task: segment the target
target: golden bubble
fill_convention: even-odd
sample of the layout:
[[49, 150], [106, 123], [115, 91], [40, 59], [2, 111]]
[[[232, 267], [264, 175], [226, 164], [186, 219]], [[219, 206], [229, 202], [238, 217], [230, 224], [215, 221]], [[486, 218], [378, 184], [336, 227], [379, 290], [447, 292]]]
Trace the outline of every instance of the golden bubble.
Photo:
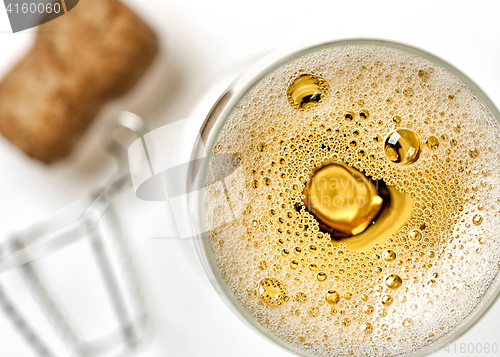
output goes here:
[[434, 136], [429, 136], [426, 142], [427, 147], [432, 150], [436, 150], [439, 146], [439, 140], [438, 138]]
[[295, 79], [288, 88], [288, 99], [293, 108], [300, 110], [310, 110], [314, 108], [323, 100], [327, 93], [327, 85], [325, 80], [317, 76], [309, 74], [304, 74]]
[[381, 301], [384, 306], [388, 306], [392, 304], [393, 300], [392, 296], [388, 295], [385, 295], [383, 296]]
[[265, 179], [264, 177], [264, 183], [266, 186], [270, 186], [271, 184], [271, 179], [266, 177]]
[[364, 313], [370, 315], [368, 314], [372, 314], [374, 310], [374, 307], [372, 305], [368, 305], [363, 308]]
[[483, 217], [481, 215], [478, 214], [474, 215], [474, 216], [472, 220], [473, 224], [477, 226], [481, 225], [481, 224], [483, 221]]
[[413, 241], [420, 241], [422, 239], [423, 235], [421, 231], [417, 229], [414, 229], [410, 231], [408, 237]]
[[334, 304], [338, 303], [340, 299], [340, 295], [337, 291], [333, 290], [328, 290], [325, 297], [326, 301], [330, 304]]
[[469, 156], [472, 158], [477, 158], [479, 155], [479, 151], [475, 148], [473, 149], [469, 149]]
[[[382, 207], [383, 200], [379, 195], [376, 187], [365, 175], [353, 168], [341, 163], [330, 163], [316, 168], [311, 175], [303, 192], [304, 196], [303, 201], [309, 211], [323, 223], [322, 227], [335, 237], [344, 238], [362, 233], [372, 222]], [[342, 182], [342, 185], [332, 185], [331, 182]]]
[[393, 122], [397, 124], [401, 123], [402, 119], [400, 116], [397, 115], [393, 117], [392, 120]]
[[416, 161], [420, 155], [421, 145], [420, 140], [417, 134], [411, 130], [407, 129], [398, 129], [389, 134], [384, 143], [384, 150], [387, 158], [394, 163], [403, 164], [410, 164]]
[[392, 274], [388, 276], [385, 281], [386, 286], [390, 288], [391, 289], [395, 289], [399, 288], [402, 284], [402, 280], [400, 276], [395, 274]]
[[346, 120], [351, 121], [352, 121], [354, 117], [354, 113], [350, 111], [349, 111], [347, 112], [346, 112], [344, 116]]
[[317, 270], [317, 265], [313, 263], [312, 262], [309, 266], [309, 268], [312, 272], [313, 271]]
[[275, 278], [265, 278], [260, 280], [258, 284], [258, 293], [261, 300], [262, 300], [270, 306], [279, 306], [283, 304], [286, 300], [287, 296], [286, 289], [285, 285]]
[[370, 323], [366, 322], [361, 325], [361, 330], [366, 334], [371, 334], [373, 331], [373, 327]]
[[303, 250], [299, 247], [295, 247], [293, 251], [296, 255], [300, 255], [302, 251]]
[[257, 145], [257, 149], [259, 152], [263, 152], [265, 150], [266, 146], [266, 144], [262, 142]]
[[362, 109], [359, 114], [360, 117], [364, 119], [368, 118], [369, 115], [369, 111], [365, 109]]
[[297, 268], [299, 264], [300, 263], [296, 260], [292, 260], [290, 263], [290, 268], [293, 269], [297, 269]]
[[382, 254], [383, 259], [388, 262], [394, 261], [396, 258], [396, 253], [392, 250], [385, 250]]
[[258, 188], [259, 184], [258, 180], [253, 180], [252, 183], [252, 187], [254, 188]]
[[281, 251], [281, 255], [285, 257], [289, 255], [290, 253], [290, 251], [286, 249], [284, 249]]
[[325, 281], [327, 278], [327, 274], [324, 272], [321, 271], [317, 273], [317, 280], [321, 282]]

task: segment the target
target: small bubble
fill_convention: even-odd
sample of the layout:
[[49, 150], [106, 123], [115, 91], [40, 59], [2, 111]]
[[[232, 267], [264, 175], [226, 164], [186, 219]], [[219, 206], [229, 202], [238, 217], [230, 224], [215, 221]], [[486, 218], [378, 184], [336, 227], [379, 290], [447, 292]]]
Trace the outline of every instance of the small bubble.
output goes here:
[[359, 114], [360, 117], [364, 119], [367, 119], [369, 115], [369, 111], [365, 109], [362, 109]]
[[317, 273], [317, 280], [321, 282], [325, 281], [327, 278], [327, 274], [324, 272], [321, 271]]
[[473, 224], [477, 226], [481, 225], [481, 224], [483, 221], [483, 217], [481, 215], [478, 214], [474, 215], [474, 216], [472, 220]]
[[397, 124], [401, 123], [402, 119], [400, 116], [397, 115], [393, 117], [392, 120], [393, 122]]
[[257, 145], [257, 149], [259, 152], [263, 152], [265, 150], [266, 146], [266, 144], [262, 142]]
[[429, 136], [426, 142], [427, 147], [432, 150], [436, 150], [439, 146], [439, 140], [438, 138], [434, 136]]
[[257, 187], [258, 189], [259, 184], [258, 180], [253, 180], [252, 183], [252, 187], [256, 189]]
[[392, 274], [388, 276], [385, 281], [386, 286], [390, 288], [391, 289], [395, 289], [399, 288], [402, 284], [402, 280], [401, 277], [395, 274]]
[[479, 155], [479, 151], [475, 148], [473, 149], [469, 149], [469, 156], [472, 158], [477, 158]]
[[383, 296], [381, 301], [384, 306], [388, 306], [392, 304], [393, 300], [392, 296], [388, 295], [385, 295]]
[[349, 111], [347, 112], [346, 112], [344, 116], [346, 120], [351, 121], [352, 121], [354, 117], [354, 113], [350, 111]]
[[337, 291], [333, 290], [328, 290], [330, 291], [327, 291], [325, 298], [328, 303], [330, 304], [334, 304], [338, 303], [340, 299], [340, 295]]
[[270, 186], [271, 184], [271, 179], [266, 177], [265, 179], [264, 177], [264, 183], [266, 186]]
[[372, 305], [368, 305], [363, 308], [364, 313], [370, 315], [368, 314], [372, 314], [374, 310], [374, 307]]
[[414, 229], [410, 231], [408, 237], [413, 241], [419, 241], [421, 240], [423, 235], [421, 231], [417, 229]]
[[409, 164], [414, 162], [419, 158], [421, 146], [419, 137], [416, 133], [408, 129], [399, 129], [389, 134], [384, 143], [384, 150], [387, 158], [394, 163], [403, 164]]
[[366, 334], [371, 334], [373, 331], [373, 327], [370, 323], [366, 322], [361, 325], [361, 330]]
[[341, 322], [343, 326], [347, 326], [346, 327], [350, 325], [351, 322], [349, 318], [345, 318], [341, 320], [343, 321]]
[[297, 268], [299, 264], [299, 262], [298, 261], [294, 259], [294, 261], [293, 259], [290, 263], [290, 268], [293, 269], [297, 269]]
[[263, 260], [261, 260], [260, 262], [259, 260], [258, 267], [261, 270], [265, 270], [267, 267], [267, 262]]
[[344, 296], [344, 297], [346, 300], [350, 300], [352, 297], [352, 293], [350, 292], [346, 292]]
[[396, 253], [392, 250], [385, 250], [382, 254], [383, 259], [388, 262], [394, 261], [396, 258]]

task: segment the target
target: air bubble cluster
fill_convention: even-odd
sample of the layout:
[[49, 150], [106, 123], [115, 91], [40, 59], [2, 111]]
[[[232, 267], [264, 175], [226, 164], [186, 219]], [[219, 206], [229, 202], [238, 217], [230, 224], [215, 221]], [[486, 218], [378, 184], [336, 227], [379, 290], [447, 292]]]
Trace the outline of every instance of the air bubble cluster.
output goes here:
[[[435, 63], [402, 50], [370, 45], [348, 45], [319, 50], [296, 59], [276, 69], [251, 89], [230, 114], [211, 151], [209, 177], [231, 177], [206, 186], [204, 220], [209, 229], [208, 242], [217, 269], [234, 296], [253, 318], [278, 337], [295, 347], [320, 356], [348, 356], [350, 351], [337, 348], [363, 342], [368, 346], [384, 346], [397, 342], [409, 346], [426, 346], [448, 333], [472, 312], [499, 272], [500, 243], [498, 233], [500, 222], [500, 128], [490, 111], [462, 81]], [[304, 191], [316, 169], [333, 162], [364, 174], [376, 187], [381, 196], [395, 198], [383, 201], [379, 216], [363, 233], [346, 238], [331, 236], [304, 204]], [[235, 164], [228, 168], [215, 154], [233, 155]], [[363, 245], [364, 234], [379, 235], [379, 239]], [[397, 350], [385, 349], [382, 356], [393, 356]], [[410, 212], [398, 221], [399, 212]], [[362, 355], [374, 355], [373, 349]]]

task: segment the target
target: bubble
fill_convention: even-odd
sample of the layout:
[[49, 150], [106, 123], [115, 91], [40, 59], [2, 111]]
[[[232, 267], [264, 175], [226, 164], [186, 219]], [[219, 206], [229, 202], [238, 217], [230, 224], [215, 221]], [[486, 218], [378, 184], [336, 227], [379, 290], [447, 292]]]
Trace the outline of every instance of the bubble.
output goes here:
[[392, 296], [388, 295], [385, 295], [383, 296], [381, 301], [384, 306], [390, 306], [392, 304], [393, 300]]
[[274, 306], [274, 307], [282, 305], [285, 301], [287, 297], [286, 288], [283, 283], [279, 280], [275, 278], [265, 278], [260, 280], [258, 284], [258, 292], [260, 299], [270, 306]]
[[298, 261], [294, 259], [294, 261], [293, 259], [290, 263], [290, 268], [293, 269], [297, 269], [299, 265], [299, 262]]
[[477, 158], [479, 155], [479, 151], [475, 148], [471, 148], [473, 149], [469, 149], [469, 156], [472, 158]]
[[399, 124], [401, 123], [402, 119], [400, 116], [397, 115], [393, 117], [392, 120], [394, 123]]
[[333, 290], [328, 290], [326, 294], [325, 299], [329, 304], [334, 304], [338, 303], [340, 299], [340, 295], [337, 291]]
[[317, 277], [316, 275], [318, 281], [322, 282], [326, 280], [327, 278], [327, 274], [324, 272], [321, 271], [317, 273]]
[[360, 117], [364, 119], [367, 119], [369, 115], [369, 111], [365, 109], [362, 109], [359, 114]]
[[382, 257], [385, 261], [390, 262], [395, 260], [396, 258], [396, 253], [392, 250], [386, 250], [382, 253]]
[[481, 224], [483, 221], [483, 217], [481, 215], [478, 214], [474, 215], [474, 216], [472, 220], [473, 224], [477, 226], [481, 225]]
[[439, 140], [437, 137], [433, 136], [429, 136], [426, 142], [427, 147], [432, 150], [436, 150], [439, 146]]
[[[330, 163], [315, 168], [303, 192], [304, 196], [303, 201], [308, 210], [322, 223], [322, 227], [335, 237], [344, 238], [362, 233], [371, 223], [381, 209], [383, 200], [379, 195], [376, 187], [367, 177], [357, 170], [344, 164], [336, 163]], [[342, 185], [331, 185], [339, 181]]]
[[371, 323], [366, 322], [361, 325], [361, 330], [366, 334], [371, 334], [373, 331], [373, 325], [372, 327]]
[[375, 308], [371, 305], [367, 305], [363, 308], [363, 312], [368, 315], [373, 313], [374, 309]]
[[416, 161], [420, 154], [420, 149], [421, 147], [420, 140], [417, 134], [411, 130], [407, 129], [399, 129], [389, 134], [384, 143], [384, 150], [387, 158], [391, 161], [398, 164], [410, 164]]
[[352, 121], [354, 117], [354, 113], [350, 111], [349, 111], [344, 114], [344, 118], [349, 121]]
[[263, 152], [265, 150], [266, 146], [267, 145], [263, 142], [262, 142], [257, 145], [257, 149], [259, 152]]
[[288, 88], [288, 99], [293, 108], [300, 110], [312, 110], [323, 100], [327, 93], [327, 85], [324, 79], [314, 75], [308, 74], [304, 74], [295, 79]]
[[400, 276], [396, 274], [391, 274], [385, 279], [385, 283], [387, 287], [391, 289], [395, 289], [399, 288], [402, 284], [402, 280]]
[[411, 240], [417, 242], [415, 241], [420, 241], [422, 239], [423, 235], [421, 231], [417, 229], [414, 229], [409, 232], [409, 235], [408, 235]]

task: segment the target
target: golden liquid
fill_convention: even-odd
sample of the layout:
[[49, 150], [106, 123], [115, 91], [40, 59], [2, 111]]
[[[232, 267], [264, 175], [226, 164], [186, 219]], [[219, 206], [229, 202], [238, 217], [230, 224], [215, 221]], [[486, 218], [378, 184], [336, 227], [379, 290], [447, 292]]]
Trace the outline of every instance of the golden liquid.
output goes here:
[[[465, 84], [442, 68], [413, 54], [378, 46], [359, 45], [322, 50], [294, 60], [272, 73], [253, 88], [231, 113], [212, 150], [213, 154], [230, 154], [238, 158], [239, 179], [226, 182], [227, 194], [216, 196], [217, 188], [208, 186], [205, 198], [205, 223], [210, 229], [208, 242], [215, 264], [227, 286], [250, 315], [277, 337], [302, 350], [321, 356], [350, 356], [348, 349], [338, 349], [354, 342], [372, 345], [425, 346], [449, 332], [472, 311], [499, 271], [500, 245], [498, 236], [500, 203], [500, 129], [492, 115]], [[214, 159], [210, 164], [210, 172], [221, 172], [225, 168]], [[221, 212], [231, 212], [231, 220], [225, 219]], [[395, 349], [381, 355], [398, 355]]]

